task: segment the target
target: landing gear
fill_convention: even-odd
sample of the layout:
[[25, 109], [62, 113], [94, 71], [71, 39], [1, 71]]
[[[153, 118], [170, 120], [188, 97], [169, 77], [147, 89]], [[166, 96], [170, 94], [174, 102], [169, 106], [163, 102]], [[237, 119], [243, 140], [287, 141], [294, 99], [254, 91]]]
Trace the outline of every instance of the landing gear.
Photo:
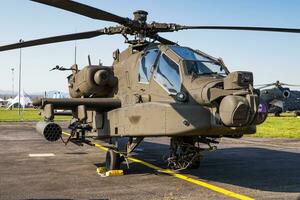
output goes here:
[[120, 165], [122, 161], [120, 154], [121, 153], [117, 153], [114, 149], [109, 149], [106, 154], [106, 159], [105, 166], [107, 170], [116, 170], [120, 169]]
[[[106, 155], [105, 166], [107, 170], [116, 170], [120, 169], [120, 166], [123, 160], [122, 161], [121, 156], [119, 152], [119, 143], [118, 138], [115, 138], [113, 141], [111, 137], [109, 144], [110, 142], [111, 146], [106, 153]], [[123, 156], [122, 157], [123, 159]]]
[[195, 146], [195, 142], [196, 142], [193, 137], [175, 137], [171, 138], [170, 150], [170, 154], [168, 160], [167, 158], [168, 166], [168, 167], [172, 169], [179, 170], [190, 168], [198, 168], [200, 165], [200, 161], [202, 156], [200, 152], [200, 148], [199, 148]]
[[[107, 151], [106, 156], [106, 163], [105, 161], [106, 169], [109, 170], [116, 170], [120, 169], [120, 166], [122, 162], [126, 160], [127, 161], [126, 159], [135, 149], [139, 144], [143, 141], [144, 137], [138, 137], [132, 138], [134, 137], [129, 137], [125, 150], [120, 146], [119, 145], [118, 138], [114, 138], [114, 142], [110, 141], [110, 144], [113, 146]], [[127, 165], [129, 168], [128, 162]]]
[[[199, 168], [201, 159], [203, 158], [202, 152], [208, 150], [215, 150], [217, 146], [213, 146], [210, 144], [216, 144], [219, 142], [214, 139], [203, 137], [173, 137], [172, 139], [171, 137], [170, 152], [169, 156], [167, 159], [168, 167], [175, 170], [191, 169], [195, 169]], [[203, 143], [209, 146], [209, 148], [200, 148], [200, 147], [199, 143]]]

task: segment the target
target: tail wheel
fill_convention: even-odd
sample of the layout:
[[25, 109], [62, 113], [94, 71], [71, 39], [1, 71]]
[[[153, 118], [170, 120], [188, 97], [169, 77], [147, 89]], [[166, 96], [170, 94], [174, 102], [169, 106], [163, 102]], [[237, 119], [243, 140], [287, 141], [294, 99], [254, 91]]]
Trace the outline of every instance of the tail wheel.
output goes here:
[[107, 170], [116, 170], [120, 169], [121, 159], [120, 154], [115, 152], [113, 149], [109, 149], [106, 154], [106, 161], [105, 165]]

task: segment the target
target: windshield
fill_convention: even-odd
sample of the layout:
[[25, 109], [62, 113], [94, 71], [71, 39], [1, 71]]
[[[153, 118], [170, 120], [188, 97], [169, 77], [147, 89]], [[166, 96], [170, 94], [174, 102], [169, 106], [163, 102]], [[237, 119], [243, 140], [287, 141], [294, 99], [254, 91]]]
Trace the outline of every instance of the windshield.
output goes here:
[[144, 56], [140, 59], [139, 68], [139, 82], [144, 83], [148, 83], [151, 77], [152, 73], [152, 71], [151, 70], [155, 63], [157, 57], [159, 53], [159, 51], [156, 47], [155, 49], [151, 49], [145, 52]]
[[188, 75], [189, 74], [196, 74], [200, 75], [205, 74], [226, 74], [225, 70], [223, 68], [220, 64], [215, 61], [196, 52], [188, 48], [177, 46], [170, 46], [171, 49], [179, 56], [184, 59], [184, 62], [187, 68]]
[[161, 54], [157, 65], [157, 70], [155, 71], [154, 78], [160, 85], [170, 93], [175, 93], [175, 94], [180, 91], [181, 85], [181, 81], [179, 67], [177, 64], [164, 54]]

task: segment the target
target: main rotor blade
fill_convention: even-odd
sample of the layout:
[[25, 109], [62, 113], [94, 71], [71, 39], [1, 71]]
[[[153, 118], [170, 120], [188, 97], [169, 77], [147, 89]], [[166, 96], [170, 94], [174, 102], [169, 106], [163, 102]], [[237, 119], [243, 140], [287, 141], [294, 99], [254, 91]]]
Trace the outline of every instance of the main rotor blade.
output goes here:
[[58, 8], [65, 10], [82, 15], [88, 17], [95, 19], [100, 20], [115, 22], [124, 25], [126, 25], [130, 19], [121, 17], [105, 11], [80, 3], [69, 0], [30, 0], [32, 1], [44, 4]]
[[34, 46], [47, 44], [60, 42], [69, 41], [73, 40], [86, 39], [99, 36], [105, 34], [107, 34], [106, 33], [105, 29], [102, 29], [98, 30], [86, 32], [82, 32], [80, 33], [70, 34], [64, 35], [51, 37], [33, 40], [27, 41], [20, 41], [19, 43], [9, 44], [11, 45], [0, 46], [0, 51], [4, 51], [9, 50], [21, 48]]
[[281, 32], [296, 33], [300, 33], [300, 29], [292, 28], [284, 28], [266, 27], [257, 27], [239, 26], [183, 26], [179, 25], [175, 28], [178, 30], [197, 29], [204, 29], [223, 30], [238, 30], [253, 31], [257, 31], [276, 32]]
[[264, 86], [275, 85], [275, 83], [270, 83], [268, 84], [258, 84], [254, 85], [255, 87]]
[[258, 89], [262, 89], [272, 86], [274, 86], [274, 84], [266, 84], [262, 85], [255, 85], [255, 87], [260, 86], [262, 86], [257, 88]]

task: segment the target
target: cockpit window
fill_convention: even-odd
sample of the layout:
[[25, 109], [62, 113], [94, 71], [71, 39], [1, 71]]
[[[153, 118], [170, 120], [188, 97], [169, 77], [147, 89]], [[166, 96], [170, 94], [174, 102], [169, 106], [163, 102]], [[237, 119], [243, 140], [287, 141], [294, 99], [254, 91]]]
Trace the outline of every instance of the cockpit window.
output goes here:
[[206, 61], [210, 61], [209, 59], [191, 50], [187, 48], [176, 46], [171, 46], [171, 48], [175, 53], [181, 57], [186, 60], [193, 60]]
[[195, 60], [196, 61], [189, 60], [185, 60], [185, 66], [186, 64], [188, 74], [199, 74], [197, 75], [206, 74], [226, 74], [226, 73], [222, 67], [218, 64], [210, 62], [203, 62]]
[[181, 81], [180, 76], [179, 67], [177, 64], [164, 54], [161, 54], [161, 55], [158, 62], [157, 69], [155, 72], [154, 77], [157, 82], [170, 93], [173, 94], [175, 94], [179, 92], [181, 87]]
[[158, 55], [159, 51], [156, 47], [155, 49], [151, 49], [145, 52], [145, 55], [140, 59], [139, 76], [139, 82], [144, 83], [148, 83], [150, 79], [152, 74], [152, 70], [151, 70], [154, 66], [156, 59]]
[[171, 49], [179, 56], [184, 59], [184, 62], [187, 68], [188, 75], [189, 74], [195, 74], [199, 75], [206, 74], [226, 74], [226, 73], [223, 67], [218, 63], [216, 61], [202, 55], [188, 48], [176, 46], [170, 46]]

